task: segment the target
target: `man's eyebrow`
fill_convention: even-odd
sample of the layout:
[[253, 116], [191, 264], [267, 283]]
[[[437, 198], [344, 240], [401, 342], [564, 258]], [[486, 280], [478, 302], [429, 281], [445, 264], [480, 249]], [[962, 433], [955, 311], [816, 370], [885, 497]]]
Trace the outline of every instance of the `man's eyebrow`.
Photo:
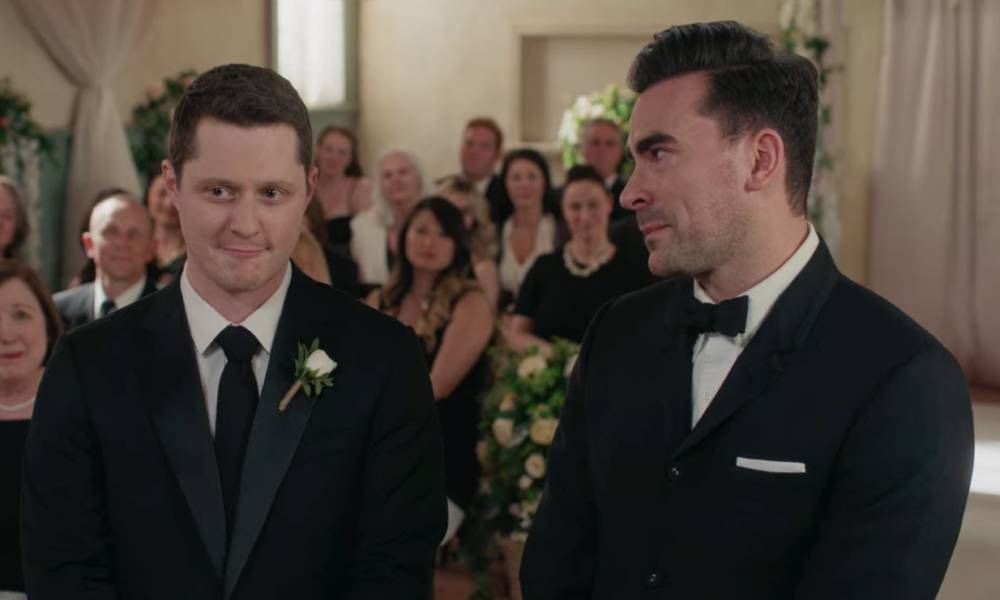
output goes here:
[[649, 151], [652, 147], [660, 144], [677, 145], [677, 139], [673, 136], [669, 134], [660, 132], [655, 132], [640, 139], [635, 145], [637, 154], [643, 154]]

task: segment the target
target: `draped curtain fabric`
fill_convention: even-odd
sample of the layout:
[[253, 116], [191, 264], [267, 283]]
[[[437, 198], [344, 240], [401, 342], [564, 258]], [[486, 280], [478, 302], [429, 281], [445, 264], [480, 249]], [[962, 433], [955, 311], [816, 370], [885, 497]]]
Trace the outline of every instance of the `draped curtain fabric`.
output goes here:
[[93, 196], [103, 188], [115, 186], [139, 192], [139, 183], [112, 88], [118, 74], [131, 55], [136, 40], [146, 25], [151, 2], [147, 0], [102, 0], [98, 2], [75, 0], [14, 0], [26, 24], [60, 69], [78, 88], [63, 224], [63, 272], [66, 279], [77, 271], [84, 261], [79, 245], [79, 224]]
[[938, 337], [956, 354], [972, 383], [1000, 387], [1000, 120], [995, 113], [1000, 105], [1000, 3], [995, 0], [886, 0], [885, 32], [879, 93], [872, 227], [871, 286], [896, 303]]

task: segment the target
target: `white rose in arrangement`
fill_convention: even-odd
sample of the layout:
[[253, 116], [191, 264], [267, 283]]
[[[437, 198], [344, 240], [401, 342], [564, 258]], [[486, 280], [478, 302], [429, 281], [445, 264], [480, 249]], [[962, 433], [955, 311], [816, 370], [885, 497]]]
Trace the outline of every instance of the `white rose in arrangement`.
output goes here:
[[501, 446], [509, 447], [513, 438], [513, 420], [506, 418], [496, 418], [492, 425], [492, 432], [494, 437]]
[[568, 378], [571, 374], [575, 366], [579, 354], [574, 354], [568, 358], [563, 372], [564, 376]]
[[535, 479], [539, 479], [545, 476], [546, 470], [546, 462], [544, 457], [539, 453], [534, 453], [528, 457], [525, 463], [525, 470], [528, 475]]
[[323, 350], [316, 350], [309, 355], [306, 361], [306, 368], [313, 372], [314, 376], [321, 377], [329, 374], [337, 367], [337, 363]]
[[507, 393], [502, 399], [499, 405], [499, 410], [502, 412], [509, 412], [515, 410], [516, 406], [516, 396], [512, 393]]
[[521, 507], [518, 503], [509, 504], [508, 511], [511, 515], [515, 517], [520, 518], [521, 514]]
[[547, 446], [552, 443], [556, 429], [559, 423], [558, 419], [552, 418], [544, 418], [535, 421], [531, 426], [530, 431], [530, 437], [532, 441], [538, 444]]
[[525, 543], [527, 539], [527, 533], [523, 531], [515, 531], [510, 534], [510, 539], [515, 542], [521, 543]]
[[547, 366], [547, 360], [542, 356], [536, 354], [523, 359], [518, 366], [518, 376], [522, 378], [527, 378], [535, 374], [544, 370]]
[[526, 490], [531, 487], [534, 480], [530, 477], [526, 475], [524, 475], [519, 478], [518, 483], [518, 487], [522, 490]]

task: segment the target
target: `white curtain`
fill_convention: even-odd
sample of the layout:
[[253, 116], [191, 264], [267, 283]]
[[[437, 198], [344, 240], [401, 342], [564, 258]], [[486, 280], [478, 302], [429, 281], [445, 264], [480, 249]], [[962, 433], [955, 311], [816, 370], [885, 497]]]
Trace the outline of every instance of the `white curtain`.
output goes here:
[[120, 71], [131, 55], [136, 40], [148, 22], [147, 13], [151, 3], [146, 0], [14, 0], [25, 22], [60, 69], [78, 88], [63, 224], [63, 272], [67, 277], [78, 270], [84, 259], [79, 247], [79, 223], [92, 197], [102, 188], [115, 186], [139, 192], [139, 183], [126, 138], [123, 121], [114, 96], [113, 85]]
[[872, 223], [871, 285], [925, 326], [956, 354], [973, 383], [1000, 387], [1000, 117], [1000, 2], [993, 0], [886, 0], [885, 29], [879, 95]]

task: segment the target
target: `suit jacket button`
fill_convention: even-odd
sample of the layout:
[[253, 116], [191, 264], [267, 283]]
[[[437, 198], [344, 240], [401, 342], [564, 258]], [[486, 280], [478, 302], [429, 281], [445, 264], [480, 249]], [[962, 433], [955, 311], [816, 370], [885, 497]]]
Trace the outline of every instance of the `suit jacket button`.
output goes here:
[[681, 477], [681, 471], [676, 467], [671, 466], [667, 472], [667, 476], [670, 481], [678, 481]]
[[663, 577], [659, 573], [655, 572], [651, 572], [647, 574], [644, 582], [646, 587], [655, 588], [661, 585], [663, 581]]

